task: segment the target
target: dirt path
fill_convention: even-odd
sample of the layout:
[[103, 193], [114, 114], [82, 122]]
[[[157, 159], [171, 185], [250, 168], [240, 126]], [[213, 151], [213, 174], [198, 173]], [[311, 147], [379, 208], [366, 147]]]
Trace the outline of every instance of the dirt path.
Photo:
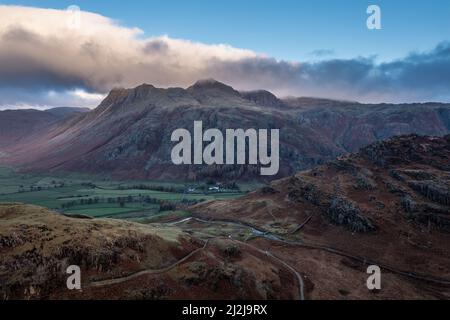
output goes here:
[[441, 285], [450, 286], [450, 279], [437, 278], [432, 276], [422, 274], [418, 274], [410, 271], [402, 270], [393, 267], [373, 260], [365, 257], [357, 256], [339, 249], [329, 246], [321, 244], [300, 242], [287, 240], [278, 235], [256, 228], [258, 227], [243, 223], [237, 220], [208, 220], [191, 217], [175, 223], [179, 223], [191, 220], [193, 220], [204, 223], [231, 223], [246, 228], [251, 228], [258, 233], [254, 233], [254, 237], [261, 237], [266, 239], [283, 243], [287, 245], [296, 246], [308, 249], [313, 249], [325, 251], [329, 253], [349, 258], [368, 265], [376, 265], [383, 269], [384, 269], [398, 275], [411, 278], [417, 280]]
[[198, 252], [205, 249], [208, 245], [209, 239], [205, 241], [205, 242], [203, 247], [196, 249], [181, 259], [174, 263], [166, 267], [159, 269], [148, 269], [144, 270], [131, 274], [127, 276], [110, 279], [92, 282], [86, 287], [98, 287], [112, 285], [122, 283], [141, 276], [151, 274], [151, 275], [165, 273], [169, 271], [182, 263], [187, 260]]
[[[299, 291], [299, 300], [305, 300], [304, 287], [304, 282], [302, 277], [298, 271], [292, 266], [288, 264], [288, 263], [267, 250], [265, 251], [261, 249], [246, 242], [244, 242], [231, 238], [227, 238], [242, 245], [247, 246], [279, 262], [289, 269], [296, 277], [298, 281]], [[273, 240], [279, 239], [277, 236], [269, 234], [265, 231], [259, 230], [252, 226], [245, 225], [238, 221], [228, 221], [210, 220], [206, 220], [198, 218], [193, 217], [189, 217], [181, 220], [169, 223], [170, 225], [174, 225], [193, 220], [199, 222], [207, 224], [232, 224], [237, 225], [241, 227], [248, 228], [252, 228], [252, 233]]]
[[260, 248], [244, 242], [230, 238], [220, 237], [214, 237], [206, 240], [203, 247], [196, 249], [181, 259], [174, 263], [164, 268], [158, 269], [148, 269], [136, 272], [126, 276], [110, 279], [92, 282], [86, 288], [107, 286], [122, 283], [136, 278], [145, 275], [151, 275], [165, 273], [169, 271], [187, 260], [200, 251], [206, 249], [207, 245], [213, 240], [218, 239], [225, 239], [233, 241], [245, 246], [249, 247], [264, 255], [268, 256], [284, 265], [287, 268], [294, 273], [298, 281], [299, 291], [299, 300], [305, 300], [304, 289], [304, 282], [301, 275], [293, 267], [283, 260], [268, 251], [261, 250]]
[[[229, 220], [225, 221], [219, 220], [206, 220], [193, 217], [189, 217], [178, 221], [167, 223], [169, 225], [175, 225], [192, 220], [203, 223], [216, 224], [223, 224], [230, 223], [245, 228], [251, 228], [255, 237], [261, 237], [271, 241], [280, 242], [287, 245], [294, 246], [310, 249], [321, 250], [333, 254], [352, 259], [368, 265], [371, 264], [377, 265], [381, 268], [396, 274], [418, 280], [441, 285], [450, 285], [450, 280], [437, 278], [430, 276], [418, 274], [411, 272], [397, 269], [387, 265], [334, 248], [329, 246], [318, 244], [293, 241], [287, 240], [278, 235], [272, 234], [267, 231], [263, 231], [253, 226], [248, 225], [236, 220], [233, 221]], [[302, 276], [295, 268], [285, 261], [267, 250], [263, 250], [253, 245], [232, 238], [218, 237], [211, 237], [205, 241], [204, 246], [196, 249], [181, 259], [169, 266], [159, 269], [150, 269], [144, 270], [122, 277], [111, 279], [98, 281], [90, 283], [87, 287], [98, 287], [112, 285], [125, 282], [147, 274], [159, 274], [167, 272], [184, 262], [200, 251], [204, 250], [211, 240], [223, 238], [227, 239], [248, 247], [277, 261], [282, 264], [292, 272], [296, 277], [298, 282], [299, 300], [305, 300], [304, 290], [305, 286]]]
[[242, 241], [231, 239], [232, 240], [236, 242], [249, 247], [267, 256], [268, 256], [284, 265], [287, 268], [295, 275], [298, 281], [299, 293], [299, 300], [305, 300], [304, 289], [304, 282], [302, 277], [298, 271], [293, 267], [283, 260], [267, 250], [265, 251], [257, 247]]

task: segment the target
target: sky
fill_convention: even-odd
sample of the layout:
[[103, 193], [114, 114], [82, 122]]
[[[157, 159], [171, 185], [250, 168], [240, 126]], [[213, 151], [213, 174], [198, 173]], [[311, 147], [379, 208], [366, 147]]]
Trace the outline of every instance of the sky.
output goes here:
[[[317, 0], [313, 1], [285, 0], [233, 0], [221, 1], [207, 0], [87, 1], [42, 0], [38, 1], [0, 1], [0, 98], [0, 108], [68, 106], [95, 106], [113, 86], [134, 86], [144, 82], [162, 86], [186, 86], [201, 78], [215, 78], [242, 90], [267, 89], [280, 96], [292, 95], [313, 96], [371, 102], [450, 101], [450, 0], [419, 1], [393, 0], [366, 1], [362, 0]], [[381, 30], [369, 30], [366, 25], [367, 16], [366, 9], [373, 3], [381, 8]], [[70, 5], [76, 5], [82, 10], [79, 28], [67, 28], [67, 10]]]

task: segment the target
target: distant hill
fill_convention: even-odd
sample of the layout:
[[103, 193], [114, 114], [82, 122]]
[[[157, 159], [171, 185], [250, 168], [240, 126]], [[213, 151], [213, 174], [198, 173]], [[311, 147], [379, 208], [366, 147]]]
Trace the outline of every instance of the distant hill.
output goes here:
[[202, 120], [205, 128], [218, 128], [223, 131], [229, 128], [280, 129], [280, 171], [278, 177], [282, 177], [303, 169], [311, 168], [343, 154], [356, 151], [362, 146], [397, 135], [414, 133], [422, 135], [441, 136], [450, 133], [450, 105], [434, 103], [418, 104], [369, 104], [313, 98], [294, 98], [280, 99], [266, 91], [239, 92], [228, 85], [210, 79], [197, 82], [187, 89], [179, 88], [160, 89], [146, 83], [133, 89], [114, 88], [96, 109], [42, 125], [39, 131], [34, 130], [24, 139], [14, 145], [0, 147], [0, 152], [8, 155], [1, 158], [2, 163], [18, 165], [24, 170], [37, 171], [61, 170], [105, 174], [118, 178], [153, 179], [200, 179], [211, 178], [221, 180], [250, 179], [260, 178], [259, 169], [253, 166], [174, 166], [169, 155], [173, 144], [170, 140], [172, 131], [179, 128], [193, 129], [194, 120]]
[[90, 109], [89, 108], [71, 107], [58, 107], [56, 108], [49, 109], [44, 111], [47, 113], [50, 113], [60, 118], [61, 118], [78, 113], [81, 113], [90, 111]]
[[3, 147], [17, 143], [20, 139], [29, 135], [36, 129], [41, 129], [50, 123], [55, 121], [59, 118], [49, 113], [31, 109], [29, 110], [10, 110], [0, 111], [0, 146]]
[[55, 108], [42, 111], [33, 109], [17, 110], [8, 110], [0, 111], [0, 148], [17, 144], [20, 140], [45, 129], [49, 125], [68, 116], [88, 111], [90, 109], [80, 108], [60, 107], [62, 108]]

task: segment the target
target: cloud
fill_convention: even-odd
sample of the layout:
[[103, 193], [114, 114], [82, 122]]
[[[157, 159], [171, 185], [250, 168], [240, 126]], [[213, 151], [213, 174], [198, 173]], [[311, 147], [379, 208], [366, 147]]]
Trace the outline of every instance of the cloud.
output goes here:
[[80, 89], [66, 90], [62, 91], [50, 90], [26, 90], [22, 88], [2, 87], [0, 89], [0, 110], [13, 109], [37, 109], [42, 110], [57, 107], [81, 107], [92, 108], [96, 106], [105, 98], [105, 94], [97, 93], [90, 93]]
[[242, 88], [251, 89], [255, 87], [267, 88], [281, 95], [298, 95], [324, 97], [369, 102], [410, 102], [433, 101], [450, 101], [450, 42], [443, 42], [429, 52], [412, 53], [402, 59], [377, 64], [374, 57], [367, 58], [359, 57], [352, 59], [336, 59], [322, 60], [315, 62], [293, 63], [263, 57], [245, 58], [236, 63], [224, 62], [215, 64], [211, 69], [225, 80], [236, 84]]
[[450, 44], [444, 42], [428, 52], [412, 53], [405, 58], [390, 62], [376, 63], [375, 58], [332, 59], [301, 63], [278, 60], [250, 50], [235, 48], [225, 44], [205, 44], [166, 36], [146, 37], [141, 29], [121, 26], [115, 21], [95, 13], [81, 12], [79, 27], [71, 25], [71, 11], [14, 6], [0, 6], [0, 106], [28, 105], [49, 106], [95, 106], [110, 89], [117, 86], [132, 87], [144, 83], [150, 83], [156, 86], [187, 86], [199, 79], [214, 78], [242, 90], [267, 89], [279, 95], [302, 95], [376, 102], [390, 102], [436, 100], [450, 100]]

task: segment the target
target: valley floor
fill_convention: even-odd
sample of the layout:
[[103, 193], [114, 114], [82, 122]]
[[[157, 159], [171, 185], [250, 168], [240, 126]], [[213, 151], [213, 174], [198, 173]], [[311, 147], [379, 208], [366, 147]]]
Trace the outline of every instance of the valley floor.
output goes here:
[[243, 194], [261, 185], [257, 183], [241, 183], [234, 189], [219, 188], [219, 190], [209, 190], [214, 184], [203, 182], [191, 183], [187, 182], [145, 181], [114, 181], [86, 175], [73, 174], [54, 176], [19, 173], [8, 167], [0, 167], [0, 202], [15, 202], [42, 206], [62, 213], [69, 214], [85, 215], [93, 217], [108, 217], [146, 223], [170, 214], [170, 218], [186, 216], [186, 212], [177, 208], [204, 201], [219, 199], [230, 199], [242, 196]]

